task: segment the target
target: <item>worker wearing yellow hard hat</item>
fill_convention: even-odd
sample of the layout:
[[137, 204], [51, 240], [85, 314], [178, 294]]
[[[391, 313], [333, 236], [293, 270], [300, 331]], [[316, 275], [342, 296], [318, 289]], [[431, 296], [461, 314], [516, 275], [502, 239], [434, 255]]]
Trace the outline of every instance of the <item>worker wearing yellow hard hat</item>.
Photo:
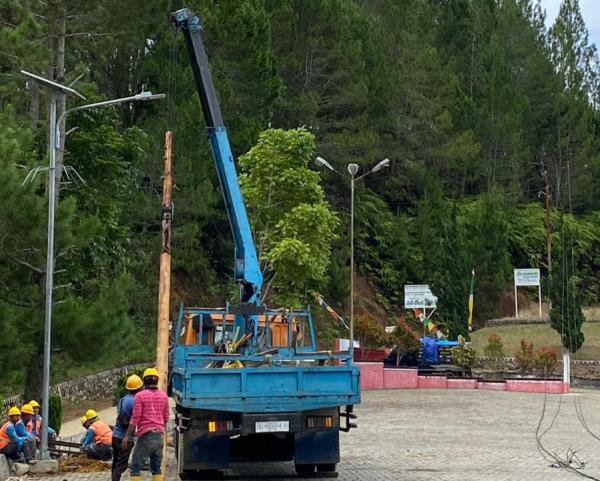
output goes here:
[[122, 442], [127, 432], [133, 411], [136, 394], [141, 391], [143, 384], [142, 379], [137, 375], [133, 374], [128, 377], [126, 381], [126, 387], [127, 393], [119, 401], [117, 407], [117, 418], [113, 432], [112, 445], [113, 451], [112, 474], [111, 481], [119, 481], [122, 475], [127, 469], [129, 463], [129, 459], [133, 446], [129, 445], [126, 450], [123, 446]]
[[130, 445], [132, 436], [137, 433], [137, 441], [133, 451], [130, 474], [132, 481], [141, 481], [140, 471], [149, 458], [153, 481], [164, 481], [161, 469], [162, 457], [166, 427], [169, 417], [169, 401], [167, 395], [157, 387], [160, 374], [156, 368], [152, 367], [145, 370], [142, 377], [144, 386], [144, 390], [135, 395], [133, 412], [126, 435], [123, 439], [122, 445], [126, 450]]
[[[27, 404], [32, 407], [33, 411], [33, 415], [30, 421], [26, 423], [24, 422], [26, 426], [28, 432], [32, 434], [36, 439], [39, 446], [41, 436], [42, 418], [40, 414], [40, 404], [35, 400], [31, 400]], [[56, 439], [56, 431], [52, 427], [48, 426], [48, 439], [52, 440]]]
[[99, 419], [97, 412], [90, 408], [81, 419], [81, 423], [87, 429], [86, 434], [82, 443], [82, 451], [86, 453], [88, 458], [103, 460], [109, 460], [112, 456], [112, 430], [108, 424]]
[[23, 460], [29, 464], [35, 464], [35, 442], [30, 438], [26, 436], [20, 436], [17, 431], [17, 426], [21, 422], [21, 410], [16, 407], [11, 407], [8, 411], [8, 419], [0, 428], [0, 454], [3, 454], [9, 458], [18, 461]]

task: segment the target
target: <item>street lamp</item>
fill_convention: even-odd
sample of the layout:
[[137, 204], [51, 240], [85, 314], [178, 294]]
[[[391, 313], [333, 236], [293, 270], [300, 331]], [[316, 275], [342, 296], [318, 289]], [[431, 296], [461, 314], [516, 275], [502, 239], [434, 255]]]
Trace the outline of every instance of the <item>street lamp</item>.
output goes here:
[[[355, 188], [355, 182], [390, 165], [390, 160], [386, 158], [379, 162], [371, 169], [358, 177], [356, 176], [360, 168], [358, 164], [354, 163], [348, 164], [347, 169], [350, 176], [351, 193], [350, 234], [350, 245], [351, 249], [350, 264], [351, 268], [350, 283], [350, 326], [349, 352], [352, 358], [354, 349], [354, 303], [354, 210]], [[322, 166], [347, 178], [344, 174], [339, 173], [329, 162], [322, 157], [318, 156], [315, 160], [317, 165]]]
[[57, 122], [56, 113], [56, 102], [58, 94], [75, 96], [85, 100], [85, 97], [73, 89], [58, 83], [23, 70], [21, 70], [22, 75], [50, 89], [51, 93], [50, 116], [50, 124], [48, 182], [48, 216], [47, 251], [45, 293], [44, 352], [42, 390], [42, 424], [40, 448], [40, 459], [50, 459], [48, 448], [48, 420], [51, 342], [53, 279], [54, 267], [54, 234], [55, 212], [56, 162], [56, 152], [58, 148], [59, 134], [59, 126], [69, 113], [76, 111], [119, 104], [126, 102], [161, 99], [166, 96], [162, 94], [154, 95], [150, 92], [143, 92], [134, 96], [89, 104], [72, 108], [63, 112]]

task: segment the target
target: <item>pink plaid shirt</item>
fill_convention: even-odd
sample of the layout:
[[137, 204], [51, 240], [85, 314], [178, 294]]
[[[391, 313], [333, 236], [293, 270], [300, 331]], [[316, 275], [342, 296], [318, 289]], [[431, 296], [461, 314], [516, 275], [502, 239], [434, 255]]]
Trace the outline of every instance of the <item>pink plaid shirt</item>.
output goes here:
[[137, 436], [139, 437], [150, 431], [159, 431], [164, 434], [169, 417], [169, 400], [167, 395], [162, 391], [158, 389], [147, 389], [136, 394], [133, 413], [129, 424], [135, 425], [137, 429]]

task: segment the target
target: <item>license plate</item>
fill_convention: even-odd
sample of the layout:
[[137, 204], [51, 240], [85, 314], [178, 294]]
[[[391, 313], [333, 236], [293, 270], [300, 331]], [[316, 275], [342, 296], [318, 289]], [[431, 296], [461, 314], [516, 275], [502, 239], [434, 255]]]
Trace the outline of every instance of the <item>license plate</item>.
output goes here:
[[289, 421], [268, 421], [264, 422], [255, 422], [255, 432], [258, 433], [281, 432], [289, 432]]

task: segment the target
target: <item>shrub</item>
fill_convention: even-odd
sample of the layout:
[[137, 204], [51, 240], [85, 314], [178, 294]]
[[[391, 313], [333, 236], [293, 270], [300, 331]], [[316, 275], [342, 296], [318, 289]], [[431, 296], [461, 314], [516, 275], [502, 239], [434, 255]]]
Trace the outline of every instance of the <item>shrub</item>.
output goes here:
[[484, 355], [491, 359], [491, 366], [494, 372], [500, 371], [502, 367], [502, 360], [505, 356], [503, 345], [500, 335], [493, 333], [488, 337], [488, 341], [484, 349]]
[[545, 377], [552, 374], [558, 364], [557, 356], [555, 348], [547, 346], [544, 346], [536, 353], [535, 362], [536, 367], [540, 370], [541, 374]]
[[368, 315], [360, 315], [354, 321], [354, 337], [360, 341], [361, 348], [371, 349], [380, 347], [384, 345], [386, 337], [384, 328], [375, 317]]
[[504, 358], [505, 356], [503, 348], [503, 344], [500, 336], [494, 333], [488, 337], [488, 341], [484, 349], [484, 356], [495, 359]]
[[48, 412], [48, 425], [51, 427], [59, 434], [62, 426], [62, 397], [55, 395], [50, 395], [49, 399]]
[[396, 365], [399, 366], [400, 359], [403, 354], [417, 352], [420, 348], [421, 345], [419, 335], [408, 325], [404, 319], [399, 318], [395, 328], [389, 337], [390, 343], [395, 346], [394, 348], [396, 352]]
[[476, 359], [476, 350], [472, 346], [461, 343], [462, 344], [452, 349], [454, 365], [455, 364], [460, 367], [471, 369]]
[[533, 342], [527, 341], [526, 339], [522, 339], [520, 343], [520, 347], [515, 354], [515, 359], [517, 366], [519, 370], [522, 374], [530, 373], [533, 369], [535, 365], [536, 360], [534, 352], [534, 347]]

